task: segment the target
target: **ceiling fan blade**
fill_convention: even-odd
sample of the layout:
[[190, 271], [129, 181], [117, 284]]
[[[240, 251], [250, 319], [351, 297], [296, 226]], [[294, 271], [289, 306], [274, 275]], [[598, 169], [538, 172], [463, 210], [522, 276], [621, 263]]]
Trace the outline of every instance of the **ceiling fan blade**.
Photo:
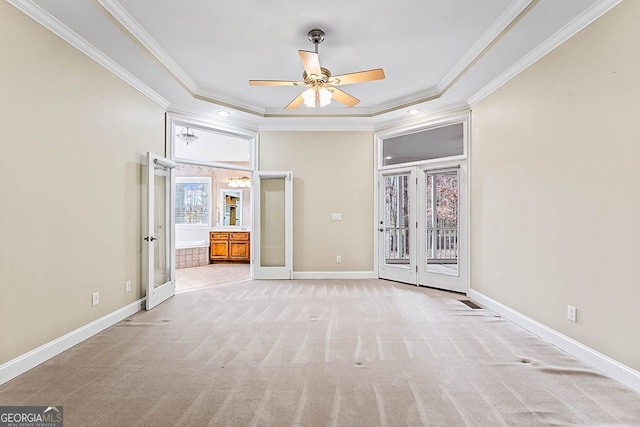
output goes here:
[[331, 77], [330, 84], [335, 85], [343, 85], [364, 82], [383, 79], [385, 78], [384, 70], [379, 68], [380, 69], [376, 69], [351, 73]]
[[306, 72], [309, 77], [315, 76], [315, 78], [320, 78], [322, 77], [318, 54], [314, 52], [299, 50], [299, 54]]
[[297, 97], [292, 100], [285, 108], [285, 109], [290, 110], [295, 109], [301, 105], [304, 101], [304, 99], [302, 93], [300, 93]]
[[349, 107], [352, 107], [358, 104], [360, 100], [354, 97], [339, 89], [334, 87], [332, 90], [333, 95], [332, 98]]
[[249, 85], [252, 86], [296, 86], [305, 85], [305, 82], [290, 81], [278, 80], [249, 80]]

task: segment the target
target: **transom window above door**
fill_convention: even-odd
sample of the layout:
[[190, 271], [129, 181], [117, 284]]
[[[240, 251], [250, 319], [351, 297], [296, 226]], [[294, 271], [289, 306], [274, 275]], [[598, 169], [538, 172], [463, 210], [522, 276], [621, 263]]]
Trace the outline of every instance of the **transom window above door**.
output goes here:
[[201, 128], [176, 125], [174, 144], [175, 146], [175, 158], [179, 161], [184, 160], [215, 164], [224, 164], [234, 167], [247, 168], [252, 166], [251, 161], [252, 144], [251, 139], [215, 132]]
[[382, 165], [385, 166], [416, 162], [434, 159], [456, 156], [460, 156], [464, 154], [464, 140], [465, 124], [461, 122], [404, 135], [384, 139], [382, 143]]

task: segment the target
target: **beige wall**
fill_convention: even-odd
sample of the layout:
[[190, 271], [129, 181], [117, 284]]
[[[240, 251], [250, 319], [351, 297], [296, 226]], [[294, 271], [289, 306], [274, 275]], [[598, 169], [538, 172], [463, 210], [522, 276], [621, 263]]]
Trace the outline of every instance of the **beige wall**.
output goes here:
[[[0, 1], [0, 116], [3, 120], [2, 153], [0, 157], [0, 338], [0, 364], [18, 356], [139, 299], [141, 295], [141, 156], [147, 151], [164, 153], [164, 114], [162, 109], [122, 81], [7, 3]], [[92, 308], [91, 293], [100, 291], [100, 304]], [[133, 290], [125, 294], [125, 280], [132, 280]]]
[[[373, 159], [374, 149], [373, 134], [369, 132], [262, 132], [260, 136], [260, 170], [292, 170], [294, 177], [293, 188], [294, 222], [294, 271], [373, 271]], [[331, 221], [331, 213], [342, 213], [342, 221]], [[342, 255], [342, 263], [336, 263], [336, 255]]]
[[[640, 287], [640, 166], [640, 145], [637, 131], [640, 65], [640, 2], [626, 1], [481, 102], [472, 112], [471, 199], [471, 287], [504, 304], [635, 369], [640, 371], [640, 342], [638, 338]], [[578, 307], [578, 323], [566, 320], [567, 304]]]

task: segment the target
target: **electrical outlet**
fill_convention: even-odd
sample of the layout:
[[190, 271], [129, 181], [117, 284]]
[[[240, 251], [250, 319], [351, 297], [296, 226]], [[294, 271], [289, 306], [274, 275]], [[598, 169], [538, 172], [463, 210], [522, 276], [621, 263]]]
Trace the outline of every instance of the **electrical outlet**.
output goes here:
[[341, 213], [332, 213], [331, 216], [332, 221], [341, 221]]
[[127, 280], [125, 286], [125, 290], [126, 292], [130, 292], [131, 290], [131, 281], [129, 280]]
[[336, 261], [337, 263], [341, 263], [342, 260], [340, 255], [337, 255], [336, 257]]
[[94, 306], [99, 304], [99, 292], [94, 292], [92, 295], [92, 305]]
[[577, 308], [573, 306], [569, 305], [567, 307], [567, 319], [573, 322], [576, 322], [577, 316]]

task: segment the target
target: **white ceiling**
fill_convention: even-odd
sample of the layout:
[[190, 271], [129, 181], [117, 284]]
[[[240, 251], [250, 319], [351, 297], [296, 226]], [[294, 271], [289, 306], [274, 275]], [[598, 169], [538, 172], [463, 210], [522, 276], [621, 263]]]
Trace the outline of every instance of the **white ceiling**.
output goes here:
[[[489, 91], [517, 67], [536, 59], [616, 4], [620, 0], [445, 0], [353, 1], [293, 2], [285, 0], [260, 1], [256, 0], [233, 1], [191, 0], [183, 2], [163, 0], [8, 0], [110, 67], [164, 104], [172, 111], [210, 117], [223, 108], [233, 114], [226, 121], [257, 127], [282, 127], [314, 123], [320, 127], [340, 121], [343, 125], [377, 126], [406, 119], [408, 108], [419, 108], [423, 117], [438, 111], [467, 106], [471, 99]], [[303, 69], [296, 50], [313, 50], [306, 33], [313, 28], [325, 30], [326, 40], [319, 46], [320, 64], [337, 74], [377, 68], [385, 69], [386, 80], [343, 86], [344, 90], [362, 101], [355, 108], [347, 108], [334, 101], [328, 107], [313, 109], [303, 106], [292, 112], [283, 109], [302, 89], [295, 87], [249, 87], [249, 79], [299, 80]]]

